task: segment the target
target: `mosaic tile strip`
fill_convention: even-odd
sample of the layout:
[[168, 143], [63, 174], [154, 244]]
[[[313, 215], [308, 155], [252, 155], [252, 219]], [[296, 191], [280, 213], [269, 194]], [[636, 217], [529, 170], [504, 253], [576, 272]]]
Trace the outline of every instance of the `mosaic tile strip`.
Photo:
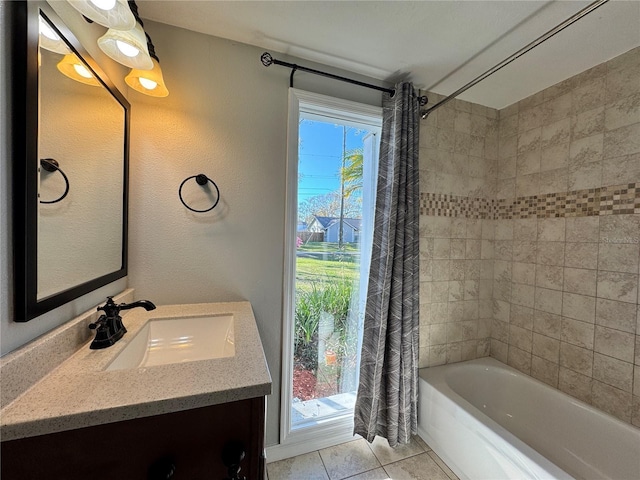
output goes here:
[[617, 214], [640, 214], [640, 184], [631, 183], [621, 185], [607, 186], [598, 188], [546, 194], [508, 199], [493, 200], [432, 193], [420, 193], [420, 214], [430, 216], [461, 217], [473, 219], [515, 219], [594, 216]]

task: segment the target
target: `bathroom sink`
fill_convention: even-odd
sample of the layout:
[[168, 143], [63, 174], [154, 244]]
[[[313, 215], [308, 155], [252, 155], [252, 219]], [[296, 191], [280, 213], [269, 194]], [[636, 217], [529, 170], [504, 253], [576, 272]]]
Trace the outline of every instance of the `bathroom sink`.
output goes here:
[[234, 320], [232, 314], [191, 317], [171, 318], [155, 318], [148, 321], [128, 344], [109, 365], [105, 370], [120, 370], [171, 364], [235, 356], [234, 331]]

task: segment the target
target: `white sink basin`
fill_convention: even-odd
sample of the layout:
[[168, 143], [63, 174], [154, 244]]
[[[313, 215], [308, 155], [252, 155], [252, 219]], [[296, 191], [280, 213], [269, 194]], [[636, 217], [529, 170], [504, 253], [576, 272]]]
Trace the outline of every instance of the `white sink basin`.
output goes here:
[[194, 317], [172, 318], [160, 318], [150, 319], [105, 370], [119, 370], [212, 359], [234, 356], [235, 352], [233, 314]]

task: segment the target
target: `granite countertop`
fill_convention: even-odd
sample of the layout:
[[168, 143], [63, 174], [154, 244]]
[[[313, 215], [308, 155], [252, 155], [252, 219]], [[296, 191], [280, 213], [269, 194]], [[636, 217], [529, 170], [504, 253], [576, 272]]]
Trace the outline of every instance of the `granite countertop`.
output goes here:
[[[128, 311], [122, 318], [128, 332], [115, 346], [100, 350], [90, 350], [88, 341], [71, 357], [0, 411], [0, 438], [5, 441], [167, 413], [263, 396], [271, 393], [271, 379], [250, 302], [222, 303], [161, 306], [149, 313], [141, 308]], [[149, 319], [214, 315], [233, 314], [236, 356], [230, 357], [124, 370], [105, 371], [105, 369]]]

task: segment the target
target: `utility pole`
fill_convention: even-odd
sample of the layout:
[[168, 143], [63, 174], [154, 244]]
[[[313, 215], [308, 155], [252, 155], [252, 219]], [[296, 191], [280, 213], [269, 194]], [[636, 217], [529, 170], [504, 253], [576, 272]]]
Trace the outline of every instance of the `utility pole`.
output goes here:
[[343, 125], [343, 136], [342, 159], [342, 166], [340, 171], [341, 183], [340, 213], [339, 228], [339, 236], [338, 240], [339, 248], [342, 249], [344, 241], [344, 214], [345, 192], [344, 170], [345, 168], [346, 144], [346, 126]]

